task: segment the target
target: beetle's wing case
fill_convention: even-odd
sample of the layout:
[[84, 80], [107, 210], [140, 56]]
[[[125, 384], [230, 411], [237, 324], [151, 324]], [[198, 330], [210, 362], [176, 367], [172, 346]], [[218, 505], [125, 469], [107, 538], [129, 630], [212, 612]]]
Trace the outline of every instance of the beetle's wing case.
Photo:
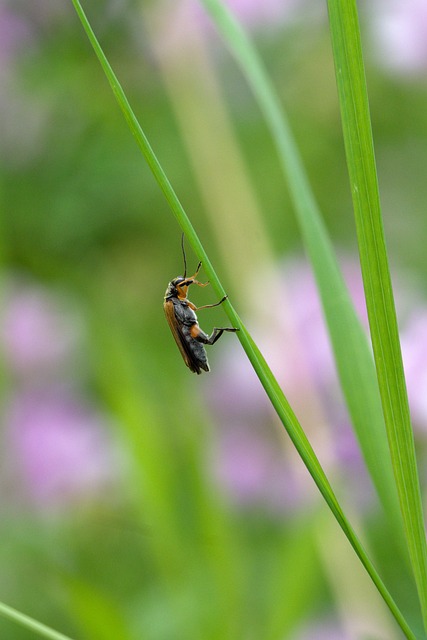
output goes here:
[[[176, 316], [174, 302], [170, 299], [164, 301], [164, 311], [173, 336], [184, 360], [186, 364], [192, 372], [200, 374], [202, 370], [209, 371], [209, 367], [208, 363], [201, 360], [197, 353], [198, 349], [193, 349], [192, 344], [193, 339], [190, 337], [186, 337], [183, 332], [183, 324], [181, 319]], [[195, 341], [195, 347], [200, 347], [203, 349], [202, 345]]]

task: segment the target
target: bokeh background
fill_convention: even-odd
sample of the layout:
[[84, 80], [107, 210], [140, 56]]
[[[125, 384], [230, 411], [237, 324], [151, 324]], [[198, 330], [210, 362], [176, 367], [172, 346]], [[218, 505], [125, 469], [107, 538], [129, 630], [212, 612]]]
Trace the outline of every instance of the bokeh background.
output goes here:
[[[392, 640], [401, 636], [319, 496], [271, 408], [234, 335], [226, 334], [209, 353], [212, 372], [196, 378], [184, 365], [163, 316], [162, 299], [168, 281], [182, 272], [181, 233], [126, 126], [69, 0], [0, 0], [0, 109], [1, 303], [0, 599], [76, 639], [99, 640], [229, 640]], [[191, 0], [93, 0], [84, 7], [148, 137], [201, 238], [229, 294], [280, 381], [344, 505], [371, 552], [389, 588], [414, 626], [420, 625], [413, 590], [403, 558], [393, 544], [355, 442], [336, 377], [317, 295], [272, 141], [247, 85], [200, 6]], [[359, 4], [381, 193], [422, 482], [426, 485], [427, 391], [427, 216], [427, 9], [424, 0], [373, 0]], [[253, 38], [286, 109], [308, 173], [361, 318], [366, 321], [330, 47], [325, 3], [307, 0], [227, 0]], [[229, 324], [221, 308], [199, 313], [203, 329]], [[1, 618], [0, 638], [26, 640], [34, 635]], [[215, 301], [213, 291], [199, 289], [191, 297], [199, 305]], [[187, 248], [189, 270], [197, 260]]]

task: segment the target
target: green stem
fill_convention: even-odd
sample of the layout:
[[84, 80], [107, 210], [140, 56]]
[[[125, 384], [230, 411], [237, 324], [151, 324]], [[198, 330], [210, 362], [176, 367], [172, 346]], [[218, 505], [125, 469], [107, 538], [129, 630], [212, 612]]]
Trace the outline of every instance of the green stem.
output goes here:
[[32, 631], [43, 637], [53, 640], [71, 640], [71, 638], [45, 625], [22, 613], [3, 603], [0, 603], [0, 615]]
[[356, 0], [328, 0], [331, 36], [335, 65], [349, 175], [353, 199], [362, 271], [377, 374], [393, 467], [403, 519], [409, 553], [417, 586], [425, 627], [427, 631], [427, 549], [421, 496], [415, 451], [391, 280], [384, 234], [370, 118]]

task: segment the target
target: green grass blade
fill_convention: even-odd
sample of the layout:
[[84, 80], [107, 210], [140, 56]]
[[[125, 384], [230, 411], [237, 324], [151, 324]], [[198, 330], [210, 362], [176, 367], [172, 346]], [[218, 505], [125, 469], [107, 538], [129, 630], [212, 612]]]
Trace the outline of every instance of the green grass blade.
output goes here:
[[0, 603], [0, 616], [12, 621], [42, 637], [52, 640], [71, 640], [71, 638], [43, 624], [7, 605], [3, 603]]
[[201, 0], [243, 72], [263, 113], [275, 144], [288, 185], [307, 253], [312, 264], [320, 295], [343, 391], [367, 467], [394, 532], [393, 537], [405, 549], [403, 529], [385, 429], [375, 369], [367, 339], [352, 303], [337, 262], [333, 248], [303, 167], [301, 159], [284, 112], [277, 95], [250, 40], [227, 8], [218, 0]]
[[400, 502], [409, 552], [417, 585], [424, 623], [427, 629], [427, 553], [420, 491], [414, 446], [393, 295], [384, 236], [365, 77], [356, 4], [354, 0], [328, 0], [330, 26], [346, 151], [357, 229], [361, 263], [376, 366], [392, 461]]
[[[257, 347], [228, 299], [224, 304], [225, 310], [233, 325], [240, 328], [238, 337], [268, 396], [307, 468], [336, 519], [407, 638], [415, 640], [415, 636], [381, 579], [341, 508], [325, 474], [303, 430], [282, 391]], [[223, 288], [193, 228], [133, 113], [121, 87], [106, 58], [90, 26], [78, 0], [72, 0], [77, 13], [106, 74], [108, 80], [143, 153], [182, 228], [187, 234], [188, 239], [198, 258], [203, 261], [205, 270], [215, 290], [219, 294], [223, 292]]]

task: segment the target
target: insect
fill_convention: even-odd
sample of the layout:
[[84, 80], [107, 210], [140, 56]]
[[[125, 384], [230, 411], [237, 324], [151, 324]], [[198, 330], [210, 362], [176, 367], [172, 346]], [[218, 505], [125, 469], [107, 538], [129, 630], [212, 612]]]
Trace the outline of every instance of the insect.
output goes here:
[[183, 234], [182, 239], [182, 247], [184, 262], [184, 276], [178, 276], [169, 283], [164, 298], [164, 311], [171, 330], [185, 363], [191, 371], [200, 374], [204, 371], [210, 370], [206, 352], [204, 345], [213, 345], [220, 338], [224, 331], [235, 332], [239, 329], [231, 328], [214, 328], [210, 337], [200, 328], [195, 311], [201, 309], [214, 307], [223, 303], [227, 296], [225, 296], [217, 303], [196, 307], [187, 297], [188, 287], [193, 284], [202, 287], [208, 286], [209, 282], [201, 283], [196, 278], [203, 263], [199, 263], [193, 276], [186, 278], [187, 269]]

